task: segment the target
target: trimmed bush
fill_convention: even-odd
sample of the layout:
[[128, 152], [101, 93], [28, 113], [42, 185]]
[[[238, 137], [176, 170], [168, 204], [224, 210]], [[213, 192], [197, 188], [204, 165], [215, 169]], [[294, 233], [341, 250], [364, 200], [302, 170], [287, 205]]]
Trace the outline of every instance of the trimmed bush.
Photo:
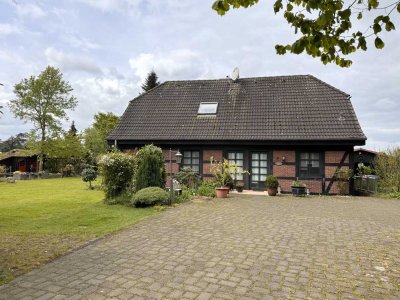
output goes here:
[[91, 182], [97, 179], [97, 173], [93, 167], [89, 166], [84, 169], [83, 168], [82, 175], [82, 180], [85, 182], [89, 182], [89, 188], [92, 189], [92, 187]]
[[270, 175], [271, 176], [267, 176], [265, 183], [266, 188], [275, 189], [279, 186], [279, 183], [277, 177]]
[[138, 168], [135, 181], [135, 190], [138, 191], [145, 188], [150, 187], [157, 187], [164, 188], [165, 186], [166, 180], [165, 163], [161, 148], [157, 147], [153, 145], [148, 145], [143, 147], [139, 150], [137, 154]]
[[105, 193], [105, 203], [110, 204], [122, 203], [126, 200], [112, 200], [115, 198], [129, 199], [129, 195], [132, 193], [133, 179], [136, 172], [136, 159], [134, 156], [120, 152], [113, 152], [101, 156], [98, 163], [100, 172], [103, 178], [102, 187]]
[[215, 191], [215, 183], [205, 180], [204, 180], [200, 186], [199, 186], [197, 191], [198, 195], [203, 196], [210, 197], [214, 198], [216, 196]]
[[168, 204], [169, 200], [169, 196], [168, 192], [158, 187], [148, 187], [138, 191], [137, 193], [133, 195], [131, 203], [135, 206], [137, 207], [141, 207], [159, 205], [163, 205]]

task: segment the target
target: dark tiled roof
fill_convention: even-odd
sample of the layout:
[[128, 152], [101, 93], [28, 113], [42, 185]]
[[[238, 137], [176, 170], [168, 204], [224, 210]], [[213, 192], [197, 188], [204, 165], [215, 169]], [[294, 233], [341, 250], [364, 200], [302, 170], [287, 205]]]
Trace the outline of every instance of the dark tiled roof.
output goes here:
[[[210, 80], [169, 81], [132, 100], [122, 117], [121, 121], [109, 136], [109, 140], [161, 141], [165, 140], [194, 141], [232, 141], [236, 140], [259, 141], [306, 141], [353, 140], [362, 141], [366, 139], [361, 129], [347, 94], [310, 75], [249, 78], [239, 79], [235, 82], [230, 79]], [[200, 102], [219, 102], [217, 116], [197, 116]]]

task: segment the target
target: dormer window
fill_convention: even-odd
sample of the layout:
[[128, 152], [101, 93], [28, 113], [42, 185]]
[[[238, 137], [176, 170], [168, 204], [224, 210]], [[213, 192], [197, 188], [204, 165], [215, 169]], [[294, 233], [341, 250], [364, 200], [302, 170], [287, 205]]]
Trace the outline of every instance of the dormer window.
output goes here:
[[198, 111], [198, 115], [214, 115], [217, 113], [218, 103], [216, 102], [201, 102]]

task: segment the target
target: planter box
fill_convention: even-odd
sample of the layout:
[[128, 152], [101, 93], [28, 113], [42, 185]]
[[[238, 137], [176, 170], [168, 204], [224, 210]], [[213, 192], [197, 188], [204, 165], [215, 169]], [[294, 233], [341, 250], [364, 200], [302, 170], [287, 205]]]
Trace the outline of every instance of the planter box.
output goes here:
[[306, 187], [293, 187], [292, 185], [291, 189], [292, 187], [292, 192], [293, 196], [305, 196], [306, 194]]

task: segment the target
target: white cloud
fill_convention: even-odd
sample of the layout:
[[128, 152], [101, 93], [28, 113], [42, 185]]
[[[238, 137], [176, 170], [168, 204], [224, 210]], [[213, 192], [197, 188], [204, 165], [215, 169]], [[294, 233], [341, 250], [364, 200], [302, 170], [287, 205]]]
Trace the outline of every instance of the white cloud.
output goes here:
[[129, 59], [129, 64], [134, 71], [135, 75], [139, 77], [142, 83], [147, 76], [147, 74], [153, 69], [163, 81], [170, 79], [186, 79], [203, 78], [211, 75], [211, 68], [208, 60], [199, 53], [199, 52], [187, 49], [181, 49], [163, 53], [165, 52], [153, 53], [142, 53], [133, 58]]
[[0, 23], [0, 35], [6, 35], [17, 34], [21, 32], [21, 29], [17, 26], [12, 24], [4, 23]]
[[64, 71], [79, 71], [96, 74], [102, 73], [101, 69], [100, 69], [92, 58], [84, 56], [80, 56], [75, 54], [67, 54], [60, 50], [50, 47], [45, 50], [45, 56], [47, 60], [48, 64], [54, 65], [60, 68]]
[[18, 15], [23, 18], [32, 18], [34, 19], [41, 18], [47, 15], [47, 13], [39, 6], [32, 3], [25, 4], [20, 2], [19, 2], [15, 4], [15, 5], [17, 12]]
[[96, 49], [100, 48], [99, 44], [98, 44], [83, 37], [78, 34], [74, 34], [70, 33], [72, 34], [64, 34], [62, 38], [64, 40], [73, 47], [76, 48], [85, 50], [89, 50]]

